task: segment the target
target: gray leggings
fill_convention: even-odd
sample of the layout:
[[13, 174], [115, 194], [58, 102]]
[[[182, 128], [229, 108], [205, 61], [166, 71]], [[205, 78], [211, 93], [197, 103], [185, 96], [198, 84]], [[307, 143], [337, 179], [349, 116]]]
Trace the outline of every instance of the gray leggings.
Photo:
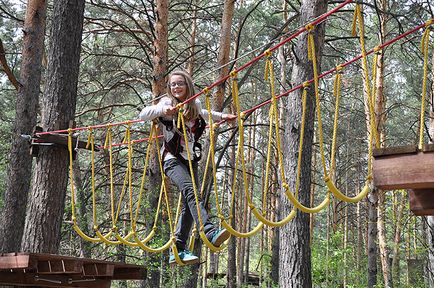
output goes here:
[[[182, 250], [186, 249], [188, 238], [194, 221], [198, 230], [200, 226], [192, 180], [192, 179], [188, 165], [185, 161], [180, 161], [177, 157], [164, 162], [164, 172], [178, 188], [182, 194], [182, 205], [175, 233], [177, 249]], [[205, 208], [204, 208], [202, 200], [199, 198], [200, 213], [204, 227], [204, 232], [209, 240], [217, 229], [214, 226], [209, 220], [208, 214]], [[196, 177], [195, 183], [199, 190], [200, 185], [197, 180], [197, 163], [193, 162], [194, 173]]]

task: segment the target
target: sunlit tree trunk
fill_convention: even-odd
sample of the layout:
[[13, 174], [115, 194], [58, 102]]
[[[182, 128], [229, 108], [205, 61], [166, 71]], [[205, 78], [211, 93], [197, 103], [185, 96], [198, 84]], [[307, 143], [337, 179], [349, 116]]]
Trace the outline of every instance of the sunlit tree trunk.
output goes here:
[[[41, 121], [43, 129], [49, 131], [68, 128], [75, 114], [82, 34], [85, 1], [58, 0], [54, 2], [53, 19], [50, 38], [49, 58], [47, 72], [47, 85], [42, 100], [42, 117]], [[65, 147], [40, 147], [35, 169], [32, 195], [28, 208], [23, 238], [21, 246], [22, 250], [28, 252], [54, 253], [58, 252], [60, 241], [60, 232], [65, 204], [65, 200], [68, 176], [69, 153]]]
[[32, 157], [29, 152], [29, 147], [28, 140], [24, 139], [21, 135], [30, 135], [36, 124], [37, 108], [39, 96], [42, 70], [42, 60], [44, 48], [46, 12], [47, 3], [43, 0], [30, 0], [27, 5], [25, 21], [23, 30], [24, 34], [23, 41], [22, 59], [20, 75], [20, 83], [17, 97], [15, 118], [13, 126], [11, 149], [8, 156], [8, 161], [6, 183], [6, 189], [4, 193], [4, 207], [0, 216], [2, 220], [2, 225], [0, 225], [0, 252], [12, 252], [19, 251], [24, 228], [26, 209], [30, 186], [32, 166]]
[[[391, 276], [389, 261], [389, 254], [387, 246], [387, 242], [385, 220], [386, 192], [378, 189], [378, 220], [377, 224], [378, 234], [378, 240], [381, 264], [384, 282], [385, 287], [393, 287]], [[384, 53], [379, 53], [377, 60], [377, 79], [374, 79], [376, 87], [375, 104], [375, 111], [377, 128], [377, 134], [380, 138], [380, 143], [381, 147], [384, 147], [386, 138], [386, 132], [384, 128], [386, 120], [386, 115], [385, 111], [386, 99], [383, 92], [385, 64], [384, 59]], [[384, 43], [387, 35], [387, 23], [388, 17], [386, 13], [388, 9], [388, 0], [382, 0], [378, 2], [379, 9], [382, 11], [379, 15], [380, 19], [380, 33], [379, 37], [380, 43]]]

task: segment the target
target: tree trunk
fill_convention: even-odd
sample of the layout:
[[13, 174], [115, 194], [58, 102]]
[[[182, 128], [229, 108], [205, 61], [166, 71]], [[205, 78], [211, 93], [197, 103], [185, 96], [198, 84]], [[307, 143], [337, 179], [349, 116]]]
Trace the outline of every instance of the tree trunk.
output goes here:
[[[236, 288], [236, 237], [231, 237], [228, 244], [228, 252], [227, 275], [227, 288]], [[231, 167], [235, 167], [235, 146], [233, 146], [231, 150], [230, 161]], [[231, 206], [231, 195], [227, 195], [229, 196], [227, 200], [229, 206], [231, 210], [229, 215], [234, 215], [235, 211], [235, 207]], [[230, 224], [232, 227], [236, 227], [235, 224], [236, 224], [235, 217], [230, 217]], [[232, 174], [237, 173], [234, 168], [231, 176], [232, 182], [235, 176]], [[230, 187], [233, 187], [232, 183], [229, 183]], [[235, 139], [232, 141], [235, 142]]]
[[40, 87], [42, 65], [41, 65], [44, 48], [46, 12], [46, 1], [42, 0], [29, 0], [27, 7], [24, 28], [24, 32], [22, 58], [20, 77], [20, 83], [16, 105], [16, 113], [13, 128], [13, 137], [8, 158], [4, 209], [3, 209], [0, 217], [3, 223], [0, 227], [0, 252], [12, 252], [19, 251], [24, 228], [26, 209], [30, 185], [32, 165], [32, 157], [29, 152], [29, 146], [27, 140], [21, 137], [21, 135], [30, 135], [36, 123], [37, 109]]
[[[405, 196], [401, 195], [398, 205], [397, 209], [398, 209], [396, 217], [396, 226], [393, 247], [393, 251], [392, 270], [392, 278], [395, 279], [394, 283], [395, 287], [399, 287], [400, 283], [399, 265], [400, 261], [400, 247], [401, 237], [402, 229], [401, 231], [403, 212], [405, 207], [405, 203], [407, 200]], [[397, 193], [401, 194], [400, 192]]]
[[[296, 216], [284, 229], [280, 229], [279, 239], [280, 243], [279, 283], [280, 287], [312, 287], [311, 270], [311, 258], [309, 228], [309, 215], [298, 211]], [[300, 137], [301, 109], [301, 90], [289, 94], [287, 112], [289, 121], [285, 121], [285, 130], [288, 136], [285, 142], [285, 166], [287, 173], [289, 186], [294, 190], [296, 178], [289, 175], [297, 175], [297, 156]], [[308, 206], [310, 202], [311, 168], [313, 133], [314, 129], [313, 124], [315, 110], [313, 88], [307, 98], [307, 115], [304, 144], [302, 155], [303, 159], [301, 170], [299, 197], [300, 202]], [[295, 50], [297, 60], [293, 66], [291, 83], [302, 83], [313, 78], [312, 62], [307, 59], [307, 34], [302, 34]], [[302, 2], [300, 22], [303, 25], [326, 11], [327, 7], [327, 1], [321, 0], [311, 0]], [[324, 24], [315, 27], [315, 43], [317, 59], [319, 69], [324, 39]], [[291, 206], [284, 194], [281, 198], [280, 209], [282, 218], [290, 213]]]
[[[42, 101], [42, 126], [44, 130], [66, 129], [74, 118], [76, 102], [83, 20], [85, 1], [58, 0], [54, 2], [53, 23], [51, 30], [48, 68], [47, 69], [47, 85]], [[67, 149], [63, 147], [40, 147], [35, 170], [32, 195], [29, 205], [21, 247], [24, 252], [56, 253], [59, 249], [60, 239], [60, 232], [65, 203], [66, 186], [68, 181], [68, 167], [69, 157]]]
[[[157, 0], [156, 3], [155, 20], [154, 31], [155, 37], [153, 45], [154, 49], [153, 62], [153, 71], [152, 92], [155, 98], [165, 93], [167, 71], [168, 51], [168, 0]], [[158, 200], [159, 191], [162, 184], [161, 174], [159, 164], [159, 153], [157, 152], [150, 158], [149, 169], [148, 188], [150, 192], [147, 201], [154, 208]], [[148, 270], [146, 281], [142, 284], [148, 288], [160, 287], [160, 282], [161, 274], [160, 267], [162, 255], [158, 255], [154, 253], [144, 253], [145, 263]]]
[[[379, 249], [384, 282], [385, 287], [391, 287], [393, 286], [390, 269], [389, 260], [389, 254], [387, 246], [387, 242], [385, 222], [385, 207], [386, 203], [385, 198], [385, 191], [378, 190], [378, 220], [377, 224]], [[384, 74], [385, 68], [384, 53], [379, 53], [377, 60], [377, 76], [374, 85], [376, 85], [375, 106], [375, 111], [377, 128], [377, 134], [380, 138], [380, 143], [381, 147], [384, 147], [386, 136], [386, 132], [384, 128], [386, 120], [386, 115], [385, 111], [386, 99], [383, 92], [384, 86]], [[379, 14], [380, 20], [380, 33], [379, 37], [380, 43], [385, 43], [387, 32], [387, 25], [388, 17], [386, 13], [388, 9], [388, 0], [382, 0], [378, 2], [381, 13]]]

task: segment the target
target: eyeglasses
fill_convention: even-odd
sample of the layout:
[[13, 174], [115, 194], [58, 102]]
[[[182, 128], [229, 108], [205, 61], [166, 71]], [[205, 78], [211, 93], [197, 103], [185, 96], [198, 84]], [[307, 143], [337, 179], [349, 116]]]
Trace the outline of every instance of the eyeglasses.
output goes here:
[[182, 87], [186, 86], [186, 82], [173, 82], [168, 85], [172, 88], [174, 88], [178, 86], [178, 87]]

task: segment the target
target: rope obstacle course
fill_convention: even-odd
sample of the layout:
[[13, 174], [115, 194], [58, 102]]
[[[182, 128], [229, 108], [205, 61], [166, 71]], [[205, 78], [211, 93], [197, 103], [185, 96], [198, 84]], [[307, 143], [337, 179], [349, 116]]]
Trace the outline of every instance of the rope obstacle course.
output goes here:
[[[380, 144], [376, 129], [374, 106], [375, 84], [371, 84], [376, 74], [376, 58], [379, 51], [403, 38], [424, 28], [425, 32], [422, 40], [424, 56], [424, 76], [420, 122], [421, 124], [419, 147], [414, 164], [428, 163], [432, 167], [434, 162], [430, 151], [422, 149], [427, 76], [427, 57], [430, 28], [434, 23], [434, 18], [366, 52], [362, 6], [356, 3], [353, 21], [353, 37], [358, 30], [361, 51], [360, 55], [322, 74], [318, 73], [314, 40], [315, 27], [341, 8], [353, 1], [347, 0], [257, 57], [178, 105], [178, 123], [184, 137], [188, 137], [182, 112], [183, 105], [204, 94], [207, 110], [211, 111], [210, 96], [212, 89], [218, 85], [230, 80], [237, 117], [238, 137], [232, 182], [230, 204], [234, 205], [237, 190], [236, 183], [242, 183], [242, 190], [249, 209], [258, 223], [251, 231], [239, 231], [230, 224], [234, 215], [224, 216], [219, 188], [218, 169], [215, 161], [216, 147], [215, 139], [216, 129], [223, 123], [215, 123], [208, 118], [210, 148], [208, 152], [205, 171], [212, 171], [212, 180], [218, 217], [222, 226], [228, 230], [233, 236], [242, 238], [251, 237], [267, 226], [280, 228], [295, 217], [297, 210], [307, 213], [317, 213], [328, 207], [332, 195], [342, 201], [354, 203], [364, 199], [374, 184], [381, 189], [398, 189], [407, 188], [416, 189], [419, 195], [432, 199], [434, 183], [429, 169], [419, 167], [419, 171], [427, 171], [419, 179], [421, 183], [404, 187], [399, 184], [381, 184], [386, 176], [381, 172], [394, 170], [379, 164], [393, 165], [390, 154], [385, 157], [383, 150], [379, 150]], [[142, 120], [134, 120], [124, 122], [37, 133], [40, 138], [46, 135], [67, 135], [67, 144], [70, 155], [70, 171], [72, 222], [73, 229], [86, 241], [111, 245], [124, 245], [140, 248], [147, 252], [160, 253], [172, 247], [177, 264], [184, 265], [176, 250], [174, 231], [181, 206], [181, 194], [177, 202], [175, 214], [171, 209], [167, 186], [160, 157], [158, 164], [162, 180], [153, 225], [147, 232], [139, 218], [141, 214], [149, 163], [152, 153], [158, 153], [160, 146], [155, 124], [151, 126], [140, 183], [137, 193], [133, 184], [134, 164], [134, 147], [139, 143], [143, 143], [143, 139], [134, 140], [131, 136], [132, 126]], [[337, 137], [341, 83], [345, 67], [361, 60], [362, 76], [366, 90], [370, 116], [367, 176], [364, 186], [357, 195], [350, 197], [340, 191], [331, 177], [336, 158]], [[306, 119], [306, 105], [307, 91], [312, 85], [315, 93], [317, 127], [323, 179], [327, 189], [326, 197], [317, 206], [307, 207], [298, 201], [298, 190], [300, 183], [304, 128]], [[306, 31], [307, 33], [309, 58], [312, 62], [314, 78], [302, 83], [283, 93], [276, 95], [272, 56], [274, 51]], [[248, 169], [244, 153], [245, 139], [245, 122], [250, 114], [268, 105], [268, 144], [265, 165], [265, 172], [260, 205], [255, 204], [249, 184]], [[278, 100], [302, 88], [302, 117], [296, 180], [294, 191], [290, 189], [284, 167], [278, 105]], [[79, 227], [76, 212], [76, 200], [73, 169], [73, 155], [79, 142], [74, 133], [79, 133], [87, 131], [86, 148], [90, 150], [92, 192], [93, 222], [94, 236], [88, 235]], [[271, 98], [247, 110], [241, 111], [237, 76], [244, 69], [263, 58], [265, 59], [265, 79], [270, 83]], [[326, 164], [319, 86], [319, 79], [335, 74], [334, 86], [335, 108], [332, 142], [330, 168]], [[110, 223], [101, 224], [97, 216], [98, 189], [95, 184], [95, 152], [98, 148], [107, 152], [109, 161], [108, 173], [110, 201]], [[266, 218], [266, 202], [269, 196], [270, 168], [273, 165], [277, 167], [282, 190], [293, 205], [293, 210], [278, 221]], [[116, 194], [113, 150], [122, 146], [127, 146], [121, 152], [127, 155], [127, 162], [120, 193]], [[160, 214], [165, 216], [170, 238], [157, 245], [153, 240], [159, 229]], [[199, 234], [206, 246], [213, 252], [220, 252], [224, 247], [215, 247], [209, 242], [204, 233], [202, 220], [200, 216]], [[95, 145], [95, 132], [98, 128], [105, 131], [105, 143], [102, 148]], [[113, 129], [125, 127], [123, 141], [118, 144], [113, 144]], [[196, 202], [204, 191], [207, 174], [200, 185], [193, 180]], [[374, 53], [372, 77], [370, 79], [367, 57]], [[272, 146], [276, 147], [277, 163], [272, 163]], [[396, 173], [401, 180], [401, 175], [410, 173], [404, 165], [402, 172]], [[189, 170], [193, 174], [192, 158], [189, 154]], [[427, 210], [422, 207], [422, 213], [434, 213], [432, 207]], [[119, 222], [127, 226], [123, 229], [119, 229]], [[127, 217], [127, 221], [120, 219], [121, 215]], [[227, 211], [234, 211], [234, 207], [230, 207]], [[237, 179], [239, 173], [243, 179]]]

